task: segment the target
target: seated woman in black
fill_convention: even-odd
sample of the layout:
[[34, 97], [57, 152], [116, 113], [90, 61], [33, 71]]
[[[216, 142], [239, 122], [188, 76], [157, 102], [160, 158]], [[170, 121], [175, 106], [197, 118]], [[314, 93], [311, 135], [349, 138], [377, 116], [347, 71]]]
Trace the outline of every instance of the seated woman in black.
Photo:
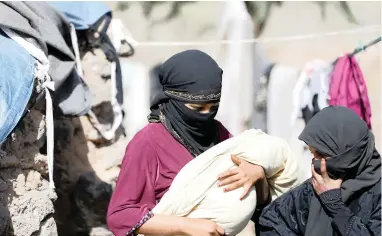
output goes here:
[[307, 144], [314, 156], [312, 163], [312, 178], [308, 180], [298, 187], [290, 191], [274, 201], [263, 210], [257, 225], [257, 236], [270, 235], [292, 236], [296, 235], [309, 236], [358, 236], [381, 235], [381, 158], [375, 147], [374, 135], [368, 130], [367, 124], [352, 111], [344, 107], [336, 107], [332, 106], [324, 109], [314, 116], [308, 123], [299, 138]]

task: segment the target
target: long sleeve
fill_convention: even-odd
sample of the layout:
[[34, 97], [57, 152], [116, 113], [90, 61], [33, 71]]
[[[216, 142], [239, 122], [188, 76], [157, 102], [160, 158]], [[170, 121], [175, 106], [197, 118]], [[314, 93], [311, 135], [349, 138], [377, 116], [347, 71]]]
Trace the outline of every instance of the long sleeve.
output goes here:
[[[261, 214], [261, 213], [266, 206], [272, 202], [272, 196], [270, 193], [270, 191], [268, 183], [266, 179], [264, 179], [264, 180], [256, 182], [256, 186], [257, 202], [255, 211], [251, 219], [255, 224], [259, 224], [259, 218]], [[259, 202], [259, 198], [260, 199], [263, 201], [265, 192], [267, 192], [267, 199], [263, 202]]]
[[251, 219], [255, 224], [255, 225], [259, 227], [255, 227], [256, 235], [260, 235], [260, 232], [263, 231], [262, 235], [278, 235], [274, 230], [270, 230], [265, 228], [261, 230], [261, 226], [259, 222], [259, 219], [264, 208], [270, 203], [271, 203], [271, 196], [269, 193], [269, 196], [267, 200], [264, 204], [260, 205], [257, 205], [254, 213]]
[[305, 228], [307, 221], [309, 210], [309, 206], [313, 191], [311, 184], [307, 181], [302, 184], [291, 191], [284, 194], [275, 200], [263, 209], [259, 221], [255, 224], [256, 231], [256, 235], [263, 236], [292, 236], [303, 235], [305, 232]]
[[116, 236], [129, 235], [135, 235], [135, 230], [138, 228], [153, 216], [151, 212], [156, 203], [155, 190], [155, 181], [157, 170], [157, 155], [148, 138], [141, 131], [131, 140], [126, 149], [125, 155], [122, 164], [116, 187], [110, 202], [107, 215], [107, 223], [109, 228]]
[[346, 236], [356, 236], [381, 235], [381, 194], [374, 194], [371, 202], [368, 202], [368, 204], [373, 204], [372, 211], [369, 217], [363, 216], [362, 218], [353, 214], [350, 209], [346, 206], [342, 200], [341, 195], [341, 189], [333, 189], [335, 190], [330, 190], [319, 195], [319, 196], [324, 207], [332, 218], [332, 225], [341, 235]]

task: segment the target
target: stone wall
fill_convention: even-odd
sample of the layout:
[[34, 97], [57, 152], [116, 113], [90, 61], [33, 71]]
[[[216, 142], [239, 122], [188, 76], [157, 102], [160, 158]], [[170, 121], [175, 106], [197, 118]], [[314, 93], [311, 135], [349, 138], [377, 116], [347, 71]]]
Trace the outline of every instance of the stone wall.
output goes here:
[[54, 202], [57, 198], [55, 191], [49, 188], [49, 182], [45, 179], [47, 176], [47, 157], [39, 152], [43, 148], [45, 141], [45, 123], [43, 119], [43, 115], [40, 111], [32, 110], [19, 125], [12, 137], [3, 144], [0, 156], [0, 235], [32, 236], [52, 236], [57, 235], [57, 227], [53, 216], [54, 212]]
[[[85, 117], [77, 118], [71, 118], [67, 117], [55, 118], [54, 124], [55, 128], [55, 153], [54, 178], [56, 189], [49, 188], [48, 178], [47, 161], [46, 155], [42, 154], [46, 152], [45, 141], [45, 125], [43, 113], [38, 110], [32, 110], [20, 123], [14, 134], [2, 145], [0, 156], [0, 236], [30, 236], [81, 235], [104, 236], [112, 235], [105, 226], [105, 221], [107, 206], [112, 193], [112, 187], [118, 172], [96, 160], [104, 153], [110, 154], [108, 161], [115, 157], [122, 158], [124, 154], [114, 155], [112, 149], [120, 150], [122, 146], [118, 144], [124, 141], [122, 137], [115, 145], [103, 147], [97, 147], [86, 139], [85, 132], [93, 130]], [[101, 180], [97, 174], [101, 174], [105, 179]], [[97, 165], [102, 168], [92, 168]]]

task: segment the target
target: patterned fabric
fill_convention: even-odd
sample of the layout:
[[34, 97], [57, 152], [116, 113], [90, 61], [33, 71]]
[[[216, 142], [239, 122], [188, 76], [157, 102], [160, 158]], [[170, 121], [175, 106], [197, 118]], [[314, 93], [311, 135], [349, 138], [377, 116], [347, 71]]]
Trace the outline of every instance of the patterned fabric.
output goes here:
[[[358, 194], [346, 204], [342, 202], [339, 190], [333, 190], [323, 193], [319, 197], [325, 209], [327, 209], [332, 219], [332, 224], [335, 231], [334, 235], [339, 236], [380, 235], [381, 231], [381, 183], [379, 182], [367, 191]], [[260, 232], [255, 235], [265, 236], [272, 235], [291, 236], [309, 234], [305, 232], [309, 213], [309, 206], [312, 198], [316, 196], [310, 179], [297, 188], [285, 194], [273, 202], [262, 211], [257, 229]]]
[[164, 90], [164, 93], [171, 97], [172, 96], [177, 98], [182, 99], [189, 101], [202, 102], [209, 102], [214, 101], [219, 102], [221, 97], [221, 92], [214, 93], [208, 94], [199, 94], [195, 95], [190, 93], [180, 92], [169, 90]]
[[136, 230], [149, 220], [149, 219], [153, 217], [155, 215], [150, 211], [135, 225], [134, 226], [132, 229], [127, 232], [126, 236], [137, 236]]

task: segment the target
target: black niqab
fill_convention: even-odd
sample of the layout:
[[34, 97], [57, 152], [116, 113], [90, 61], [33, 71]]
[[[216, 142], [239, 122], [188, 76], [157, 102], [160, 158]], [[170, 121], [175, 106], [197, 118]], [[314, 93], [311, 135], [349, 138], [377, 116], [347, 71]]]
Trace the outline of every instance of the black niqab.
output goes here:
[[214, 119], [218, 109], [213, 110], [206, 114], [199, 113], [186, 107], [186, 103], [200, 104], [215, 103], [220, 101], [222, 82], [222, 70], [218, 65], [209, 55], [197, 50], [187, 50], [171, 57], [161, 66], [159, 76], [159, 81], [162, 86], [161, 90], [157, 92], [151, 103], [151, 113], [148, 118], [150, 122], [161, 122], [172, 135], [180, 142], [184, 145], [193, 156], [197, 156], [216, 144], [219, 140], [217, 123]]
[[[341, 195], [345, 205], [354, 193], [361, 191], [365, 191], [376, 184], [381, 178], [381, 161], [380, 156], [375, 147], [374, 135], [369, 130], [367, 124], [354, 112], [348, 108], [336, 106], [330, 106], [322, 110], [311, 119], [299, 137], [304, 142], [315, 149], [320, 153], [328, 157], [326, 162], [328, 174], [333, 178], [343, 178], [344, 181], [341, 186]], [[335, 235], [331, 223], [331, 219], [323, 209], [316, 195], [312, 200], [310, 207], [308, 220], [305, 235], [314, 236], [329, 235]], [[319, 169], [319, 161], [314, 161], [315, 169]]]

